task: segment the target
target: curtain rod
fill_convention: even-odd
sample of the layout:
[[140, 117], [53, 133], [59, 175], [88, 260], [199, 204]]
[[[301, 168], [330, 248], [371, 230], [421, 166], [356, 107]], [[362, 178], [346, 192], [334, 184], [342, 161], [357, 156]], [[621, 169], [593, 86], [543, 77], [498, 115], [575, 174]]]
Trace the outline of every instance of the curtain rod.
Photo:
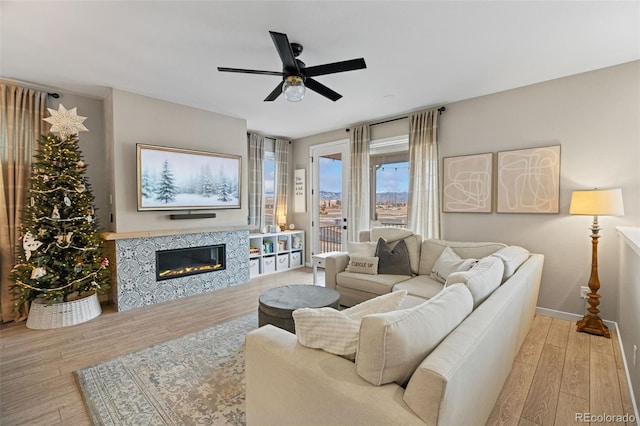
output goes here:
[[[382, 121], [369, 124], [369, 126], [373, 126], [387, 123], [405, 119], [409, 117], [409, 115], [404, 115], [406, 116], [402, 116], [385, 120]], [[439, 114], [442, 114], [445, 110], [446, 112], [446, 108], [447, 107], [443, 106], [437, 109], [437, 110]], [[344, 130], [349, 133], [350, 129], [350, 127]]]
[[[255, 134], [262, 136], [266, 139], [270, 139], [274, 141], [275, 141], [278, 139], [282, 139], [287, 140], [290, 145], [292, 142], [290, 138], [283, 137], [267, 136], [258, 133], [252, 132]], [[246, 132], [246, 133], [248, 137], [249, 136], [253, 133], [249, 131]]]
[[24, 87], [30, 89], [46, 92], [48, 96], [52, 97], [52, 98], [56, 99], [60, 98], [60, 94], [54, 91], [50, 91], [50, 89], [31, 83], [23, 81], [13, 79], [9, 78], [2, 78], [0, 80], [12, 84], [16, 84]]

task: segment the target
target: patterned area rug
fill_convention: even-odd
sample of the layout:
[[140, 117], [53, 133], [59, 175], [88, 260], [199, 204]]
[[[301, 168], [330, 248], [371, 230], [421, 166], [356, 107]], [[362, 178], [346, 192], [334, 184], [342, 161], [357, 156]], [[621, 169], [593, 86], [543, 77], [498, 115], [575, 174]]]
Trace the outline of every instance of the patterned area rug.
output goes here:
[[102, 363], [75, 372], [90, 417], [95, 425], [245, 425], [244, 337], [247, 332], [257, 327], [257, 314], [253, 313], [227, 322]]

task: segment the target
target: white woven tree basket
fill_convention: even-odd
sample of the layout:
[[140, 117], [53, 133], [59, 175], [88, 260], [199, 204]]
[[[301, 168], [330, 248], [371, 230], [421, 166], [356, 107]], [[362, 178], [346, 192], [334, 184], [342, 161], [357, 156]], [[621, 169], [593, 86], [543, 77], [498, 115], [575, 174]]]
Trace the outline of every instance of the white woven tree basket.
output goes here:
[[101, 314], [101, 309], [98, 297], [94, 292], [91, 296], [68, 302], [60, 302], [49, 305], [44, 301], [32, 301], [26, 325], [28, 329], [54, 329], [79, 324], [93, 319]]

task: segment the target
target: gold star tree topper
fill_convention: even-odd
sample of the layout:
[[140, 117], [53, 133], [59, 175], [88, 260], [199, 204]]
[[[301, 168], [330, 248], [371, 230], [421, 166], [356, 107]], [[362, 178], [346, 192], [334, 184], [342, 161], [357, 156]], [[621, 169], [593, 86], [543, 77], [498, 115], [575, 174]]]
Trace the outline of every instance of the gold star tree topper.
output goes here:
[[68, 111], [61, 103], [57, 111], [50, 108], [47, 108], [51, 116], [42, 120], [52, 124], [51, 132], [55, 133], [59, 133], [61, 139], [66, 140], [69, 135], [76, 135], [80, 131], [89, 131], [82, 123], [87, 117], [77, 116], [77, 108], [73, 108]]

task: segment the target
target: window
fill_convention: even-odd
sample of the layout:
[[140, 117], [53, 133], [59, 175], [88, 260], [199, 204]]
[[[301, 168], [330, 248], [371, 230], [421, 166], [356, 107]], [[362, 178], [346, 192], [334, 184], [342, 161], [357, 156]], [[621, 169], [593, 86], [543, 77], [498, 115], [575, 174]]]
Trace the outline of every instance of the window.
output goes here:
[[370, 147], [370, 164], [372, 172], [370, 177], [372, 194], [371, 199], [375, 200], [371, 214], [372, 220], [378, 221], [383, 226], [406, 227], [408, 217], [407, 210], [409, 183], [408, 139], [404, 137], [385, 140], [372, 141]]
[[[269, 151], [265, 148], [263, 169], [264, 179], [264, 202], [265, 226], [276, 225], [275, 220], [275, 174], [276, 170], [275, 153], [274, 151]], [[267, 141], [265, 141], [265, 145], [267, 145]]]

